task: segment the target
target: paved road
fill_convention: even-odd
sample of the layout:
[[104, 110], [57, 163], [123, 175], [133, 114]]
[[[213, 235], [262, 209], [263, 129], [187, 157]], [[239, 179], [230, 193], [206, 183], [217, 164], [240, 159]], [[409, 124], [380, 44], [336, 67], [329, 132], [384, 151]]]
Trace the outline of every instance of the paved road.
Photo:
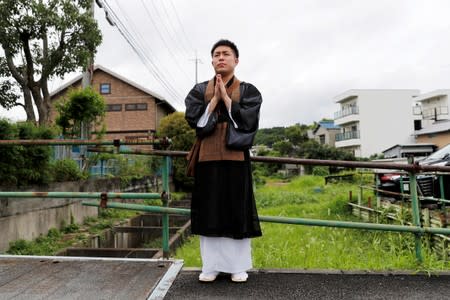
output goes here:
[[229, 275], [221, 275], [212, 283], [201, 283], [197, 280], [199, 271], [181, 271], [164, 299], [298, 299], [425, 299], [450, 299], [450, 274], [442, 274], [437, 276], [398, 274], [376, 274], [327, 272], [289, 271], [257, 271], [249, 273], [249, 282], [239, 284], [231, 282]]

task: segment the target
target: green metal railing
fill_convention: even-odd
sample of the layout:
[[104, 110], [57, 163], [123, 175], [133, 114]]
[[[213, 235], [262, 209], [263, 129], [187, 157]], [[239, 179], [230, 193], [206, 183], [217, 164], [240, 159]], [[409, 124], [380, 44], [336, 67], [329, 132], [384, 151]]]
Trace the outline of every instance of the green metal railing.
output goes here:
[[[436, 171], [450, 173], [450, 167], [442, 166], [421, 166], [410, 161], [408, 164], [346, 161], [324, 160], [271, 157], [251, 157], [252, 161], [271, 163], [284, 163], [306, 165], [336, 166], [354, 168], [393, 169], [407, 171], [410, 179], [410, 192], [413, 221], [413, 226], [383, 224], [325, 220], [263, 216], [259, 217], [260, 221], [287, 224], [333, 227], [366, 230], [375, 230], [413, 233], [415, 237], [415, 251], [418, 262], [422, 262], [422, 255], [421, 236], [426, 233], [450, 235], [450, 228], [423, 227], [420, 220], [419, 199], [417, 192], [417, 185], [416, 174], [423, 171]], [[163, 194], [147, 193], [90, 193], [50, 192], [46, 193], [40, 192], [0, 192], [0, 197], [32, 198], [36, 197], [45, 198], [96, 198], [102, 200], [93, 202], [83, 202], [83, 205], [101, 207], [126, 209], [147, 212], [159, 213], [163, 215], [163, 248], [164, 258], [169, 256], [169, 214], [190, 215], [190, 209], [168, 208], [170, 198], [169, 185], [169, 166], [171, 157], [185, 157], [188, 152], [180, 151], [150, 150], [120, 150], [115, 153], [128, 154], [155, 155], [165, 157], [162, 172]], [[163, 207], [125, 203], [109, 202], [108, 199], [162, 199]], [[63, 143], [70, 145], [85, 143], [89, 145], [113, 145], [118, 146], [116, 142], [82, 141], [77, 140], [67, 141]], [[87, 151], [96, 152], [112, 152], [112, 150], [97, 148], [92, 148]], [[58, 141], [52, 141], [47, 145], [57, 145]], [[38, 145], [46, 145], [45, 140], [41, 140]], [[0, 144], [14, 144], [14, 142], [6, 143], [0, 140]], [[148, 144], [135, 142], [131, 144], [136, 145]], [[443, 195], [443, 185], [441, 181], [441, 195]], [[34, 145], [33, 142], [28, 141], [27, 145]]]

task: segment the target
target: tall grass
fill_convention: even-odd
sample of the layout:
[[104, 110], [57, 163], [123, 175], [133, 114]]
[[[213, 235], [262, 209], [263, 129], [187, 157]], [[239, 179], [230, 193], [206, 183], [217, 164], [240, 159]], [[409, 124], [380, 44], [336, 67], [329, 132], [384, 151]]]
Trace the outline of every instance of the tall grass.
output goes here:
[[[434, 271], [448, 269], [450, 264], [439, 260], [435, 254], [427, 248], [425, 242], [423, 249], [424, 261], [421, 265], [417, 264], [414, 249], [414, 235], [406, 234], [357, 230], [268, 223], [262, 223], [263, 237], [252, 239], [254, 268], [287, 268], [365, 270], [396, 270], [401, 269]], [[323, 178], [315, 176], [304, 176], [295, 179], [286, 184], [270, 181], [264, 186], [258, 188], [255, 194], [257, 201], [259, 215], [343, 220], [350, 221], [361, 221], [351, 216], [347, 204], [350, 190], [355, 196], [358, 189], [357, 184], [344, 183], [324, 185]], [[185, 266], [201, 266], [198, 237], [193, 236], [177, 252], [175, 257], [185, 259]]]

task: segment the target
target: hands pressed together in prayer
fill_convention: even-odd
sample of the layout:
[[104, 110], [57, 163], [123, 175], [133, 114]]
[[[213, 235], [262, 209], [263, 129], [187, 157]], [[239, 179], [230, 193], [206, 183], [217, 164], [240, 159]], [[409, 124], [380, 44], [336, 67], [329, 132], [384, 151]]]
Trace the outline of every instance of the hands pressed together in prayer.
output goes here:
[[209, 112], [215, 111], [214, 110], [219, 101], [223, 101], [226, 106], [228, 111], [232, 110], [231, 109], [232, 100], [231, 99], [228, 95], [226, 90], [225, 85], [220, 74], [216, 74], [216, 81], [214, 95], [210, 102]]

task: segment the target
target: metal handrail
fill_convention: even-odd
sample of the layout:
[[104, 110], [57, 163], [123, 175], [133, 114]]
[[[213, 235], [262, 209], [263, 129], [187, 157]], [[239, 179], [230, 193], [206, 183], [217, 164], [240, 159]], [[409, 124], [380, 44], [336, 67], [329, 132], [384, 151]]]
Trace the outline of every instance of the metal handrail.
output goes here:
[[[352, 168], [377, 169], [397, 169], [411, 172], [431, 171], [450, 172], [450, 166], [444, 166], [420, 165], [415, 163], [407, 164], [394, 163], [374, 162], [355, 161], [333, 160], [306, 159], [300, 158], [280, 157], [258, 156], [251, 156], [250, 160], [255, 162], [278, 163], [304, 165], [309, 165], [332, 166]], [[132, 149], [134, 150], [121, 150], [117, 153], [122, 154], [147, 155], [178, 157], [185, 157], [189, 153], [186, 151], [156, 150]], [[98, 152], [113, 153], [113, 150], [97, 148], [88, 148], [88, 151], [93, 152]]]
[[[425, 233], [431, 233], [450, 234], [450, 228], [440, 228], [422, 227], [420, 221], [420, 215], [418, 202], [416, 174], [423, 171], [431, 171], [450, 172], [450, 167], [442, 166], [421, 166], [411, 161], [407, 164], [332, 160], [302, 159], [298, 158], [270, 157], [253, 156], [250, 159], [257, 162], [276, 163], [283, 163], [305, 165], [338, 166], [352, 168], [395, 169], [407, 171], [409, 175], [411, 189], [410, 193], [413, 219], [413, 226], [392, 225], [382, 224], [350, 222], [296, 218], [287, 218], [264, 216], [259, 217], [261, 221], [291, 224], [347, 228], [404, 232], [415, 233], [415, 243], [416, 257], [419, 262], [422, 262], [421, 241], [421, 235]], [[158, 207], [159, 213], [163, 213], [163, 249], [164, 257], [168, 257], [169, 249], [168, 241], [169, 233], [168, 214], [176, 212], [172, 208], [168, 208], [169, 193], [168, 178], [170, 161], [170, 157], [186, 157], [187, 151], [149, 150], [136, 149], [138, 150], [120, 150], [115, 152], [122, 154], [136, 154], [164, 156], [163, 177], [163, 192], [161, 195], [164, 207]], [[101, 203], [83, 202], [84, 205], [131, 209], [147, 211], [149, 206], [133, 204], [109, 203], [105, 203], [105, 193], [102, 193], [103, 197]], [[31, 192], [27, 194], [22, 194], [23, 197], [50, 197], [53, 193], [37, 193]], [[88, 151], [95, 152], [113, 152], [113, 150], [98, 148], [92, 148]], [[92, 142], [92, 145], [102, 145], [97, 141], [82, 141], [76, 140], [69, 143], [83, 144], [83, 142]], [[148, 193], [132, 193], [134, 198], [140, 198], [137, 194], [142, 198]], [[0, 197], [11, 197], [11, 194], [3, 194], [8, 192], [2, 192]], [[43, 140], [42, 145], [47, 144], [52, 144], [47, 140]], [[99, 193], [85, 193], [90, 194], [89, 199], [93, 195], [98, 196]], [[79, 196], [84, 193], [74, 193], [74, 195]], [[123, 196], [129, 193], [116, 193]], [[143, 143], [130, 143], [134, 145], [138, 145]], [[19, 196], [20, 192], [12, 192]], [[187, 214], [186, 210], [181, 214]]]
[[47, 145], [51, 146], [64, 145], [90, 145], [101, 146], [99, 145], [108, 146], [133, 145], [158, 145], [162, 143], [167, 142], [165, 139], [153, 139], [150, 141], [136, 141], [118, 140], [120, 139], [112, 140], [89, 140], [67, 139], [31, 139], [27, 140], [0, 140], [0, 146], [5, 145]]

